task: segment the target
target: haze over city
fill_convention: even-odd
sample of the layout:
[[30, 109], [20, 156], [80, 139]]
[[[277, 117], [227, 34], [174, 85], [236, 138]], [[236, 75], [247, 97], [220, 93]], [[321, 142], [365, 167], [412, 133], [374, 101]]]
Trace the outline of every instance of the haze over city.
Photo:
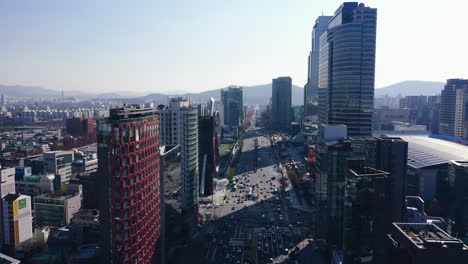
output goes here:
[[[280, 1], [276, 0], [204, 1], [96, 1], [85, 0], [76, 2], [46, 0], [42, 1], [1, 1], [0, 14], [4, 26], [0, 29], [2, 56], [0, 63], [0, 85], [28, 85], [68, 91], [104, 92], [135, 91], [141, 94], [153, 92], [169, 93], [198, 92], [226, 87], [231, 84], [244, 85], [255, 85], [269, 83], [272, 76], [291, 76], [294, 84], [302, 87], [306, 82], [307, 55], [310, 49], [311, 31], [316, 15], [332, 15], [340, 1], [334, 0], [320, 1], [302, 0]], [[468, 2], [461, 0], [436, 1], [432, 0], [396, 0], [388, 1], [370, 0], [367, 4], [379, 7], [378, 36], [376, 63], [376, 87], [380, 88], [398, 82], [408, 80], [442, 81], [453, 76], [467, 75], [468, 68], [464, 66], [468, 59], [465, 15]]]
[[0, 134], [0, 264], [433, 264], [468, 264], [468, 68], [466, 11], [468, 6], [464, 1], [372, 0], [361, 2], [287, 0], [125, 1], [18, 1], [0, 2], [0, 15], [5, 22], [0, 32]]

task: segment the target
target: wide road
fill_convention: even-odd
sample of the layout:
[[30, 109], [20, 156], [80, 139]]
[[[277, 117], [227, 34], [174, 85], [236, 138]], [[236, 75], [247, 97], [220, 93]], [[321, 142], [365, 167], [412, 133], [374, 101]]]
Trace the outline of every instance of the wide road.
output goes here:
[[280, 178], [282, 177], [281, 170], [278, 166], [276, 157], [270, 145], [268, 134], [262, 128], [254, 127], [255, 119], [252, 120], [253, 127], [247, 130], [241, 156], [237, 167], [235, 188], [225, 180], [224, 184], [218, 184], [214, 195], [212, 204], [201, 206], [201, 213], [208, 216], [213, 221], [206, 224], [201, 228], [209, 228], [214, 237], [205, 259], [205, 263], [254, 263], [258, 264], [269, 263], [323, 263], [312, 238], [310, 238], [311, 214], [294, 208], [294, 195], [289, 186], [281, 190]]

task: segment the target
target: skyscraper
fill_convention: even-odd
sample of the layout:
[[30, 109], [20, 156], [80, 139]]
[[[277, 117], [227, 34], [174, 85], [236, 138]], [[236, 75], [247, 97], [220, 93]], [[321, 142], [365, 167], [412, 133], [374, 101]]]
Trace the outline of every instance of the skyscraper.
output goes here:
[[374, 90], [375, 68], [376, 28], [377, 10], [355, 2], [345, 2], [339, 7], [334, 16], [329, 22], [327, 31], [320, 36], [319, 73], [319, 111], [318, 115], [320, 123], [327, 124], [346, 124], [349, 136], [369, 136], [372, 132], [372, 121]]
[[230, 126], [238, 126], [242, 124], [244, 116], [243, 109], [243, 91], [242, 87], [231, 86], [226, 89], [221, 90], [221, 100], [224, 106], [224, 124]]
[[390, 230], [391, 220], [391, 214], [389, 210], [383, 209], [390, 207], [391, 200], [390, 183], [390, 177], [389, 173], [364, 166], [365, 161], [362, 159], [349, 161], [348, 165], [350, 168], [347, 175], [343, 202], [344, 206], [343, 215], [343, 238], [344, 262], [349, 264], [360, 263], [362, 259], [371, 259], [374, 261], [366, 263], [381, 263], [382, 255], [385, 254], [385, 239]]
[[304, 111], [305, 115], [309, 115], [314, 114], [311, 106], [317, 102], [318, 90], [318, 83], [319, 61], [320, 36], [327, 30], [329, 20], [333, 17], [331, 16], [319, 16], [316, 20], [313, 29], [312, 34], [311, 49], [310, 53], [308, 57], [308, 75], [307, 82], [304, 89]]
[[271, 124], [274, 128], [278, 129], [285, 130], [289, 128], [291, 122], [292, 112], [292, 79], [289, 77], [280, 77], [272, 80], [272, 105]]
[[466, 124], [466, 112], [468, 108], [467, 104], [468, 100], [468, 80], [464, 79], [449, 79], [441, 93], [440, 117], [439, 122], [440, 122], [439, 129], [440, 134], [459, 137], [463, 135], [463, 129]]
[[213, 194], [213, 180], [218, 171], [220, 155], [219, 153], [220, 131], [218, 118], [220, 116], [215, 115], [211, 116], [203, 116], [199, 117], [199, 151], [200, 195], [205, 196]]
[[407, 181], [407, 171], [408, 149], [408, 143], [400, 138], [396, 137], [387, 137], [384, 136], [375, 138], [376, 142], [376, 168], [390, 173], [392, 182], [391, 189], [391, 218], [393, 222], [398, 222], [403, 221], [405, 207], [405, 203], [404, 201], [406, 194], [405, 190]]
[[100, 187], [100, 223], [102, 259], [99, 263], [151, 263], [156, 251], [156, 247], [159, 242], [161, 222], [160, 210], [161, 206], [160, 197], [159, 139], [158, 128], [159, 123], [155, 108], [144, 108], [138, 105], [125, 105], [120, 108], [111, 109], [109, 118], [99, 120], [98, 125], [98, 183]]
[[182, 173], [182, 180], [181, 205], [184, 212], [191, 212], [197, 215], [197, 209], [199, 194], [199, 181], [198, 152], [198, 111], [197, 107], [191, 106], [189, 98], [180, 97], [171, 99], [168, 107], [158, 109], [157, 113], [160, 119], [160, 126], [161, 144], [165, 146], [173, 146], [180, 145]]

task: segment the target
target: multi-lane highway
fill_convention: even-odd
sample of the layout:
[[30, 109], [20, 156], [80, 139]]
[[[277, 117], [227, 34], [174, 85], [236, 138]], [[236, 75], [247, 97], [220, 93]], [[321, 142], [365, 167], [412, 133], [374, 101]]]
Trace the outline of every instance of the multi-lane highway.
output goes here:
[[236, 171], [235, 180], [228, 183], [227, 179], [219, 181], [213, 196], [213, 203], [201, 206], [201, 213], [210, 221], [205, 226], [209, 227], [213, 238], [205, 258], [205, 263], [318, 263], [322, 263], [318, 249], [311, 234], [312, 217], [309, 212], [295, 209], [295, 194], [290, 186], [281, 186], [282, 169], [270, 144], [268, 134], [261, 128], [253, 126], [246, 133], [242, 153]]

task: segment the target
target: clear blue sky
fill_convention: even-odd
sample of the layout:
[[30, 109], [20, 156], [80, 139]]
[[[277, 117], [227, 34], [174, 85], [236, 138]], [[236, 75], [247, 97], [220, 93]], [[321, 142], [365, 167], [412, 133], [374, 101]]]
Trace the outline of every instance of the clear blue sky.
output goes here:
[[[323, 13], [330, 16], [343, 1], [329, 0], [148, 0], [143, 1], [91, 0], [68, 1], [58, 0], [6, 0], [0, 2], [1, 25], [0, 30], [0, 84], [36, 85], [54, 89], [106, 92], [129, 90], [137, 92], [151, 92], [202, 91], [224, 87], [230, 84], [249, 85], [269, 83], [273, 77], [289, 75], [295, 84], [303, 86], [306, 80], [307, 56], [310, 49], [311, 30], [316, 17]], [[378, 30], [376, 88], [404, 80], [443, 81], [448, 78], [461, 77], [468, 78], [468, 22], [467, 18], [468, 0], [369, 0], [366, 5], [378, 8]]]

